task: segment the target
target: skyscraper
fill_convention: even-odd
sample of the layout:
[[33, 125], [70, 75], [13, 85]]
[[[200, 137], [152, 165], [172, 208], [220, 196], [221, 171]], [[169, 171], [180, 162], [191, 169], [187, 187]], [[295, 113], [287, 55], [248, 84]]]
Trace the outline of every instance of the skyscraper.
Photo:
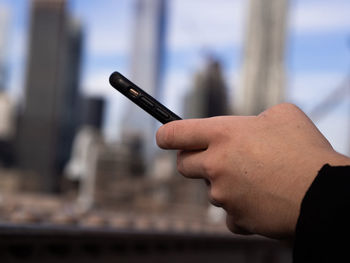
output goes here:
[[205, 69], [201, 71], [195, 75], [194, 83], [194, 87], [186, 97], [185, 108], [185, 114], [187, 118], [203, 118], [230, 114], [229, 110], [227, 92], [225, 81], [224, 81], [220, 63], [216, 59], [210, 58], [205, 66]]
[[286, 28], [288, 0], [269, 0], [265, 1], [257, 0], [250, 0], [248, 23], [246, 31], [246, 37], [244, 49], [242, 76], [240, 89], [237, 95], [235, 104], [237, 113], [246, 115], [257, 114], [271, 106], [281, 102], [283, 100], [285, 81], [284, 56]]
[[70, 146], [73, 139], [76, 119], [76, 108], [78, 92], [78, 86], [82, 37], [80, 25], [72, 21], [67, 13], [65, 0], [32, 0], [31, 21], [29, 47], [27, 65], [27, 74], [25, 94], [22, 111], [20, 117], [18, 140], [18, 160], [21, 168], [33, 172], [35, 181], [41, 190], [48, 191], [57, 190], [59, 177], [59, 173], [69, 156]]
[[160, 90], [160, 83], [163, 67], [165, 34], [166, 26], [166, 19], [167, 13], [166, 6], [167, 0], [137, 0], [135, 8], [135, 17], [133, 47], [131, 67], [131, 76], [133, 81], [141, 85], [143, 89], [157, 97], [158, 97]]
[[[151, 95], [159, 98], [164, 56], [164, 48], [166, 21], [166, 0], [138, 0], [136, 3], [135, 21], [130, 79]], [[131, 134], [134, 136], [140, 136], [144, 145], [143, 149], [145, 149], [144, 153], [147, 157], [151, 156], [152, 148], [154, 148], [154, 141], [155, 121], [143, 111], [130, 103], [125, 117], [123, 123], [123, 133], [127, 136]]]

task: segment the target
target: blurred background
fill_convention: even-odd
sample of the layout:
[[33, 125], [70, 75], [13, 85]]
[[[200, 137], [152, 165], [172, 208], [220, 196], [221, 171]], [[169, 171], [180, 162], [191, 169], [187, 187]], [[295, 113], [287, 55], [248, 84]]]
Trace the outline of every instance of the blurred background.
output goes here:
[[350, 155], [350, 15], [350, 2], [346, 0], [187, 0], [109, 0], [97, 1], [75, 0], [0, 0], [0, 222], [21, 224], [46, 224], [101, 227], [147, 230], [226, 234], [224, 212], [208, 204], [205, 183], [198, 181], [186, 180], [176, 173], [175, 153], [159, 150], [155, 143], [155, 131], [161, 125], [109, 86], [108, 78], [112, 72], [119, 71], [183, 118], [201, 118], [226, 114], [245, 115], [257, 114], [269, 107], [284, 101], [295, 103], [311, 118], [337, 151]]

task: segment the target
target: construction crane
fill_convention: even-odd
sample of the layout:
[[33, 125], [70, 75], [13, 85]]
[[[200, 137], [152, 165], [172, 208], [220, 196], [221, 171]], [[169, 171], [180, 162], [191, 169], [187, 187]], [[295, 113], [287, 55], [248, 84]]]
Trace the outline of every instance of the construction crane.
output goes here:
[[[330, 113], [332, 109], [339, 105], [340, 102], [344, 100], [348, 97], [350, 98], [350, 74], [348, 74], [348, 75], [343, 82], [339, 85], [318, 104], [309, 112], [309, 116], [315, 121], [317, 121], [323, 118], [328, 114]], [[350, 115], [350, 110], [349, 112], [349, 117]]]
[[346, 129], [348, 130], [347, 135], [348, 133], [348, 148], [347, 152], [350, 153], [350, 71], [346, 77], [331, 93], [326, 96], [324, 100], [323, 100], [312, 109], [309, 113], [310, 118], [315, 122], [319, 121], [327, 115], [336, 107], [343, 101], [347, 99], [349, 100], [349, 109], [347, 117], [348, 117], [347, 125]]

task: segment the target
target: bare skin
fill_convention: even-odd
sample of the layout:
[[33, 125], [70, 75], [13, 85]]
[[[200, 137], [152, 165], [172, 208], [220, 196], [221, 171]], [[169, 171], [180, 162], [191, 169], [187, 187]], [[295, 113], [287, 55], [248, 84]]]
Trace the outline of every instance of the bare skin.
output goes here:
[[232, 232], [244, 234], [253, 233], [275, 238], [288, 238], [294, 235], [301, 202], [306, 192], [322, 166], [327, 163], [331, 165], [350, 165], [350, 158], [335, 152], [330, 144], [303, 112], [294, 105], [285, 103], [275, 106], [256, 116], [226, 116], [203, 119], [194, 119], [171, 122], [159, 128], [156, 136], [159, 147], [166, 149], [178, 149], [177, 169], [184, 176], [190, 178], [201, 178], [207, 180], [209, 187], [209, 199], [214, 205], [222, 207], [227, 213], [227, 226]]

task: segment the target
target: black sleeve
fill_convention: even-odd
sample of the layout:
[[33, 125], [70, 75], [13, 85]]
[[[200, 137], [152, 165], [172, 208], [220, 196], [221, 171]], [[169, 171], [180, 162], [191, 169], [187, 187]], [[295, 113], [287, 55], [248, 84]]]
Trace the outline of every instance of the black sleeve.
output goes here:
[[314, 181], [308, 190], [302, 202], [299, 216], [296, 228], [296, 232], [294, 244], [293, 259], [293, 263], [308, 262], [350, 262], [350, 170], [350, 166], [345, 166], [333, 167], [327, 164], [322, 167]]

